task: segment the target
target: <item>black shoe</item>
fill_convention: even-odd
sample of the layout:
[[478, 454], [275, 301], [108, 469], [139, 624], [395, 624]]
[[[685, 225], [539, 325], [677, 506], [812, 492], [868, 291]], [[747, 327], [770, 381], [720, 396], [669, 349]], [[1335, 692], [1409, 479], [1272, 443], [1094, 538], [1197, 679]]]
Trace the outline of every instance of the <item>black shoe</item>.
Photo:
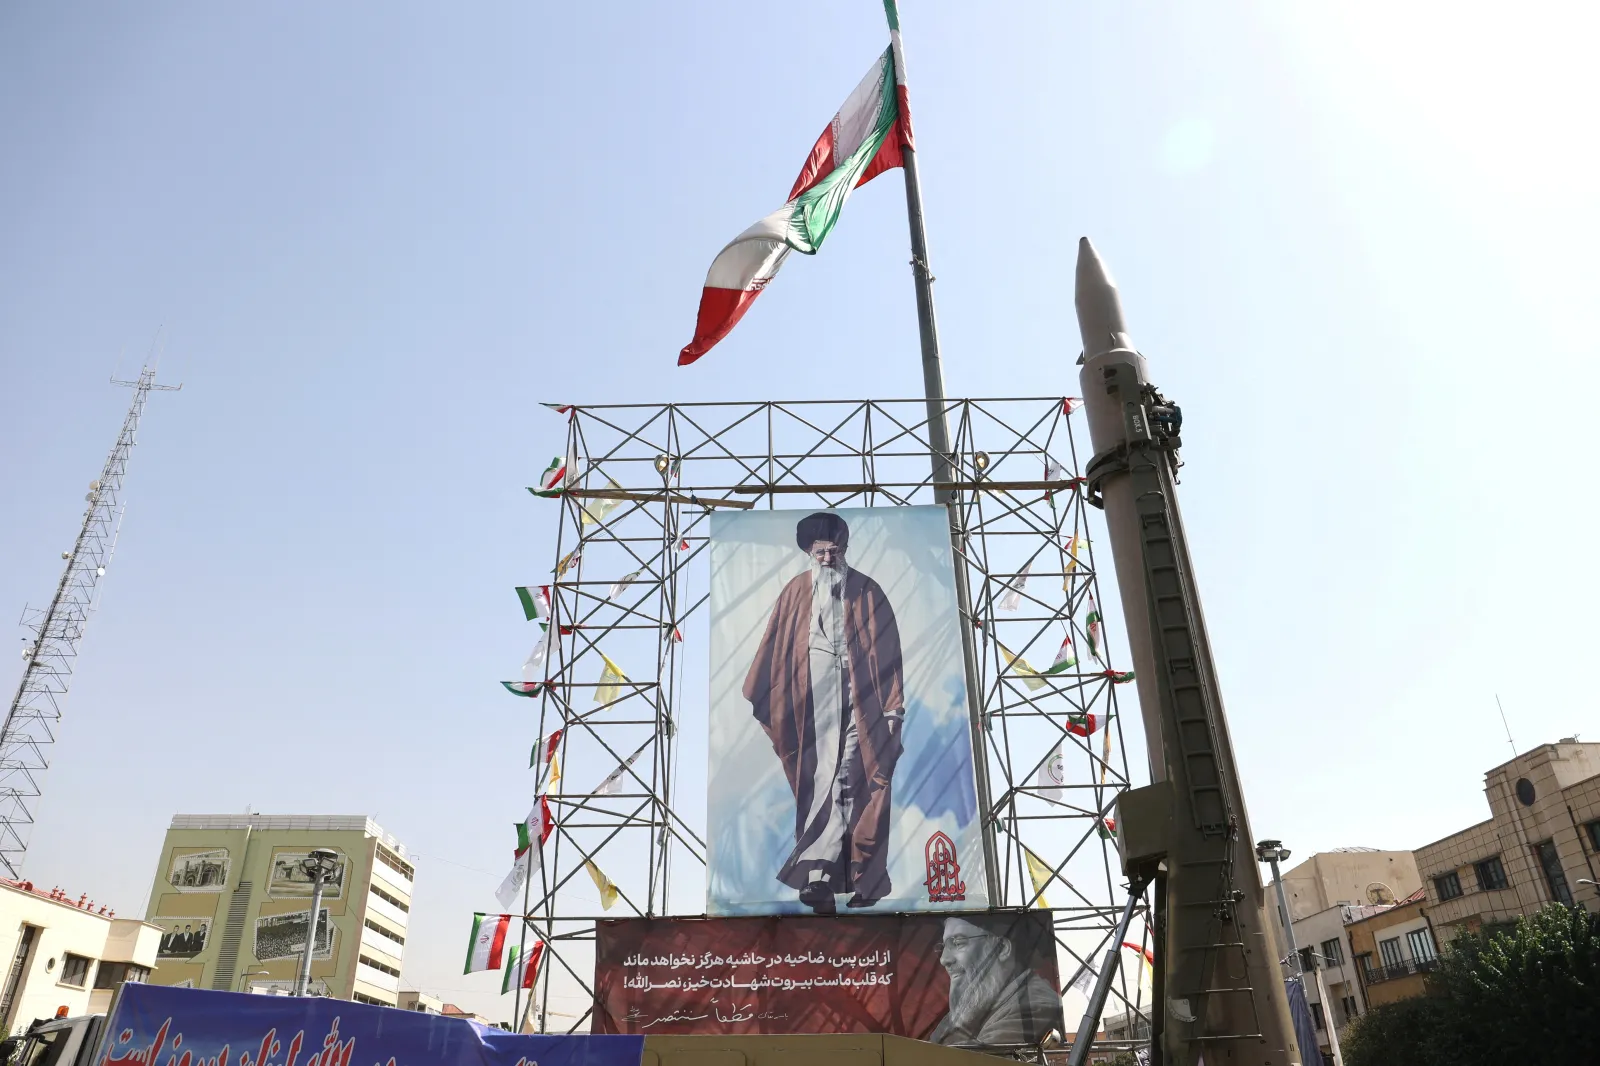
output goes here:
[[856, 909], [873, 907], [884, 897], [876, 897], [868, 898], [857, 892], [846, 902], [846, 907]]
[[799, 900], [815, 912], [821, 914], [836, 914], [836, 902], [831, 884], [824, 880], [810, 882], [799, 890]]

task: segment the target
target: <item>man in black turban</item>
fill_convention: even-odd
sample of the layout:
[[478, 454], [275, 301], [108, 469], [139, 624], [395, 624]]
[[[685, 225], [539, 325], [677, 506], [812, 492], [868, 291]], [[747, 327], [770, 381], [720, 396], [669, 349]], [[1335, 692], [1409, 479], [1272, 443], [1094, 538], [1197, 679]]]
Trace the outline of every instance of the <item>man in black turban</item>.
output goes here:
[[788, 582], [778, 597], [742, 690], [781, 761], [796, 802], [795, 846], [776, 879], [798, 890], [800, 901], [822, 914], [836, 911], [835, 894], [852, 893], [847, 907], [868, 908], [891, 892], [887, 868], [891, 778], [902, 749], [901, 734], [905, 712], [901, 646], [894, 613], [880, 585], [845, 563], [850, 527], [837, 513], [819, 512], [802, 519], [796, 526], [796, 544], [809, 558], [809, 569]]

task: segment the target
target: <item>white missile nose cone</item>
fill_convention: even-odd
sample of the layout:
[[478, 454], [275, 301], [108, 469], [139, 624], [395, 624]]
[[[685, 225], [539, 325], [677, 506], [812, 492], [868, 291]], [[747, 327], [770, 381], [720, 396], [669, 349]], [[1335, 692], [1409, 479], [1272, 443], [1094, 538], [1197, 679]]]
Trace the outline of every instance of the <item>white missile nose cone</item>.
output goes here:
[[1117, 288], [1095, 248], [1086, 236], [1080, 239], [1075, 280], [1075, 303], [1083, 345], [1083, 355], [1086, 359], [1113, 348], [1127, 346], [1126, 331]]

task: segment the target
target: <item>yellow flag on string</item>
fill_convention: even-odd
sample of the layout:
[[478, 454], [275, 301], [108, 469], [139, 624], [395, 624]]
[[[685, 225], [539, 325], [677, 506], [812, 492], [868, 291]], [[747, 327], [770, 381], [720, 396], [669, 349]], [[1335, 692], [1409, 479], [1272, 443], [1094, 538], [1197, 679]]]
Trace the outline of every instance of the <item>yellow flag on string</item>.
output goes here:
[[[586, 526], [603, 523], [609, 514], [625, 501], [618, 498], [591, 498], [583, 500], [581, 525]], [[621, 493], [623, 489], [615, 480], [607, 476], [607, 490]]]
[[1071, 594], [1072, 576], [1079, 564], [1078, 554], [1088, 543], [1087, 539], [1077, 535], [1073, 535], [1066, 544], [1065, 549], [1066, 558], [1064, 570], [1063, 590]]
[[1014, 674], [1020, 675], [1024, 684], [1032, 691], [1037, 691], [1048, 686], [1048, 682], [1044, 680], [1040, 673], [1024, 660], [1010, 652], [1004, 645], [997, 643], [1000, 653]]
[[628, 678], [613, 661], [602, 652], [599, 653], [605, 665], [596, 690], [596, 703], [608, 704], [620, 699], [622, 692], [622, 685], [628, 682]]
[[1023, 849], [1029, 875], [1032, 882], [1037, 899], [1035, 906], [1048, 909], [1049, 905], [1042, 892], [1053, 876], [1053, 872], [1050, 866], [1043, 861], [1030, 850], [1025, 847]]
[[612, 907], [619, 895], [619, 889], [598, 867], [592, 860], [586, 860], [584, 865], [599, 892], [601, 905], [603, 910], [608, 910]]
[[561, 769], [558, 756], [552, 752], [549, 763], [549, 774], [546, 788], [550, 791], [556, 791], [562, 776]]

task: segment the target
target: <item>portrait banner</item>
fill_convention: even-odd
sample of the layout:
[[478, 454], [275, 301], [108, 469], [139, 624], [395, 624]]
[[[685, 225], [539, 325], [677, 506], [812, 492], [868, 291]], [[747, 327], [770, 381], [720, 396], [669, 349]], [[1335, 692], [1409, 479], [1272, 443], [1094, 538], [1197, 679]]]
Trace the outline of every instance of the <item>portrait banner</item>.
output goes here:
[[968, 699], [947, 513], [941, 506], [713, 513], [710, 528], [710, 650], [707, 913], [719, 916], [978, 909], [989, 905], [976, 797]]
[[598, 923], [593, 1030], [597, 1033], [678, 1034], [784, 1034], [877, 1032], [953, 1045], [994, 1047], [1036, 1043], [1063, 1026], [1055, 948], [1048, 911], [949, 914], [618, 920]]

